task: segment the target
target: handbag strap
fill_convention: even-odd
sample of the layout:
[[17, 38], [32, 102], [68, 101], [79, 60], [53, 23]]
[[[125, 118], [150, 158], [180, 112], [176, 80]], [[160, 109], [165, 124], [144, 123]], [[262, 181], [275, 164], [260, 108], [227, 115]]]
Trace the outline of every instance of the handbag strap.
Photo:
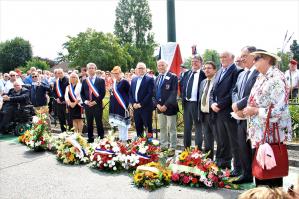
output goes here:
[[266, 135], [267, 133], [269, 137], [270, 133], [270, 126], [269, 128], [270, 124], [270, 118], [273, 106], [273, 104], [271, 104], [269, 108], [266, 120], [266, 126], [264, 132], [264, 137], [262, 143], [264, 144], [266, 140]]

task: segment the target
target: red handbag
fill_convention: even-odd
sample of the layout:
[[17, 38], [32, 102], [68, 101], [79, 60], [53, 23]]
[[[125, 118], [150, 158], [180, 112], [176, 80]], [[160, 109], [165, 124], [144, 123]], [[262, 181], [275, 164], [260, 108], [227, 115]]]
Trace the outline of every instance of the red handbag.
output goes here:
[[[274, 123], [272, 133], [273, 131], [273, 140], [274, 142], [270, 144], [274, 154], [276, 163], [277, 165], [273, 168], [270, 170], [263, 169], [258, 163], [256, 159], [258, 148], [257, 146], [254, 156], [254, 158], [252, 164], [252, 175], [256, 177], [257, 179], [262, 180], [277, 178], [282, 178], [280, 177], [288, 176], [289, 166], [287, 149], [286, 144], [280, 143], [280, 138], [279, 134], [278, 125], [277, 123]], [[268, 113], [266, 121], [266, 127], [264, 133], [264, 138], [261, 144], [265, 143], [266, 139], [266, 135], [267, 133], [269, 138], [270, 136], [270, 130], [269, 126], [270, 120], [271, 111], [273, 107], [273, 105], [271, 105], [269, 110]], [[275, 137], [275, 132], [277, 135], [278, 141], [277, 143]]]

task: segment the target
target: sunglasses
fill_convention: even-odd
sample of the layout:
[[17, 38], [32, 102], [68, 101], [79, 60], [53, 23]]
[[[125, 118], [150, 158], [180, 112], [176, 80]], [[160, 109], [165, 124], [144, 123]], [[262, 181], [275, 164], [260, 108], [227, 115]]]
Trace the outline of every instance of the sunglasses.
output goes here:
[[256, 62], [260, 60], [260, 59], [264, 57], [262, 55], [258, 55], [254, 57], [254, 61]]

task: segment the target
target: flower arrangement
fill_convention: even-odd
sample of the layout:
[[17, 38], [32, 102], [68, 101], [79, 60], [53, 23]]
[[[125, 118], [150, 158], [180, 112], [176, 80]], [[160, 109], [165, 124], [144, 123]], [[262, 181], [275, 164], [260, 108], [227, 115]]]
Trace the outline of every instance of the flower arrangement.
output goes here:
[[126, 154], [125, 153], [126, 151], [126, 147], [120, 142], [111, 141], [113, 140], [111, 139], [105, 138], [97, 142], [99, 143], [95, 145], [92, 155], [91, 154], [90, 159], [92, 163], [92, 167], [100, 170], [118, 172], [116, 171], [120, 171], [124, 168], [122, 164], [123, 161], [122, 156], [123, 158], [122, 153]]
[[18, 137], [18, 141], [23, 144], [24, 144], [25, 146], [27, 141], [28, 143], [31, 136], [30, 130], [27, 130], [23, 133], [25, 134], [23, 134]]
[[39, 115], [33, 117], [31, 129], [25, 131], [23, 135], [19, 136], [18, 141], [25, 144], [30, 148], [36, 151], [42, 151], [48, 149], [48, 142], [51, 137], [50, 133], [49, 132], [48, 125], [46, 119], [47, 119], [47, 115], [45, 114], [37, 114]]
[[159, 159], [159, 154], [161, 151], [159, 146], [159, 142], [155, 140], [146, 138], [138, 138], [138, 139], [132, 142], [130, 148], [130, 154], [126, 159], [126, 163], [128, 168], [133, 168], [133, 169], [141, 165], [144, 165], [151, 162], [157, 162]]
[[160, 163], [156, 162], [151, 162], [144, 165], [140, 166], [139, 165], [134, 173], [133, 184], [138, 187], [142, 187], [148, 190], [152, 191], [163, 186], [166, 186], [170, 184], [171, 178], [171, 174], [172, 174], [171, 170], [167, 169], [167, 168], [162, 166]]
[[89, 161], [89, 157], [91, 153], [91, 149], [86, 139], [81, 136], [80, 134], [72, 132], [65, 132], [61, 134], [60, 134], [57, 139], [55, 143], [55, 147], [57, 151], [56, 154], [58, 160], [65, 164], [81, 164], [88, 163]]
[[178, 158], [176, 164], [171, 164], [170, 167], [173, 172], [171, 179], [174, 183], [180, 184], [193, 187], [208, 187], [231, 188], [238, 189], [239, 187], [231, 183], [229, 176], [230, 175], [229, 170], [222, 170], [209, 158], [207, 158], [207, 154], [203, 154], [200, 150], [196, 149], [191, 150], [187, 149], [181, 153]]

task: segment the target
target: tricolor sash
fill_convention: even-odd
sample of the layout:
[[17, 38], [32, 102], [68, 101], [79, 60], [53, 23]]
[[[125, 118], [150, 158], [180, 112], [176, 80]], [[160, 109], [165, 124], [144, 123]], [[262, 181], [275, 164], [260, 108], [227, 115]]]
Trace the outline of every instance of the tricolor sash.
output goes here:
[[74, 89], [71, 83], [69, 85], [69, 94], [73, 101], [76, 101], [77, 99], [75, 94]]
[[112, 90], [113, 94], [116, 99], [118, 103], [125, 111], [125, 117], [128, 117], [129, 116], [129, 112], [125, 104], [125, 102], [120, 93], [117, 89], [116, 85], [116, 81], [115, 80], [113, 84], [113, 88]]
[[89, 78], [86, 78], [86, 82], [87, 82], [89, 88], [96, 97], [99, 97], [99, 94], [96, 88], [92, 82], [91, 82]]
[[[69, 95], [75, 103], [76, 99], [77, 101], [77, 96], [75, 94], [74, 88], [70, 82], [69, 87]], [[81, 107], [83, 106], [79, 103], [77, 104]]]
[[114, 155], [116, 153], [114, 151], [106, 150], [102, 149], [97, 147], [96, 149], [95, 147], [95, 152], [102, 154]]
[[58, 78], [56, 81], [56, 93], [59, 98], [62, 97], [62, 91], [60, 87], [59, 80]]

